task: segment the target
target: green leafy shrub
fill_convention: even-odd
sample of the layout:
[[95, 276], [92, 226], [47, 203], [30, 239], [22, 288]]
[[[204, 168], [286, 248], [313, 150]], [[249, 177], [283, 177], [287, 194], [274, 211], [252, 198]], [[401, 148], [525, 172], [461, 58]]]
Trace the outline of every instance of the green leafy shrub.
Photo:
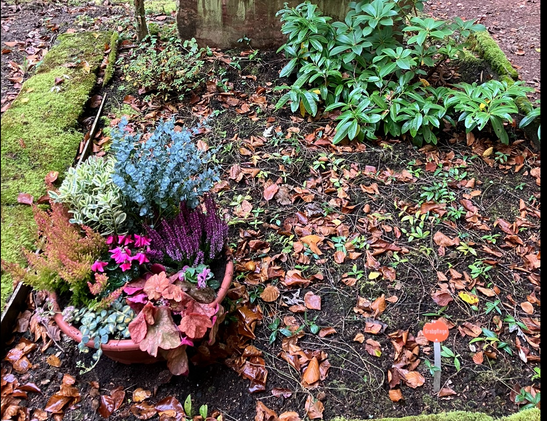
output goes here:
[[155, 36], [151, 36], [147, 42], [143, 42], [132, 53], [130, 63], [124, 67], [125, 78], [139, 88], [139, 92], [146, 92], [152, 97], [161, 96], [164, 100], [172, 96], [177, 96], [181, 99], [187, 92], [201, 88], [205, 82], [203, 69], [204, 61], [202, 60], [205, 50], [198, 47], [195, 39], [181, 41], [173, 31], [165, 41]]
[[178, 213], [179, 204], [184, 201], [193, 209], [198, 203], [198, 198], [209, 190], [219, 179], [217, 168], [210, 168], [211, 154], [198, 149], [191, 139], [191, 133], [189, 129], [176, 130], [174, 120], [160, 122], [145, 142], [141, 140], [142, 134], [132, 135], [124, 131], [127, 123], [124, 118], [116, 131], [112, 130], [112, 149], [116, 159], [112, 180], [120, 189], [137, 214], [148, 219], [147, 223], [151, 224], [160, 218], [169, 217]]
[[70, 222], [74, 224], [86, 225], [104, 235], [115, 233], [122, 233], [126, 225], [127, 216], [124, 211], [125, 199], [118, 186], [112, 183], [112, 176], [114, 169], [114, 159], [91, 156], [76, 168], [72, 167], [68, 170], [65, 178], [58, 191], [49, 191], [49, 195], [55, 202], [64, 203], [69, 208], [72, 215]]
[[[282, 22], [282, 32], [287, 35], [287, 42], [279, 48], [289, 60], [279, 75], [284, 78], [296, 71], [296, 81], [290, 86], [282, 86], [275, 89], [289, 89], [276, 104], [277, 110], [289, 102], [292, 111], [315, 116], [323, 103], [326, 112], [340, 109], [333, 143], [338, 143], [345, 138], [362, 140], [366, 137], [374, 140], [379, 131], [394, 136], [409, 134], [416, 144], [437, 142], [436, 134], [443, 119], [451, 122], [463, 120], [469, 131], [476, 127], [484, 128], [485, 116], [474, 114], [458, 102], [462, 95], [470, 95], [465, 84], [459, 84], [456, 89], [431, 86], [427, 79], [449, 60], [457, 59], [467, 45], [467, 37], [485, 26], [457, 18], [451, 22], [415, 16], [416, 12], [423, 10], [423, 1], [401, 2], [392, 0], [351, 2], [344, 21], [333, 22], [308, 1], [293, 8], [286, 7], [277, 13]], [[517, 84], [503, 91], [500, 84], [468, 85], [478, 92], [475, 96], [491, 97], [492, 108], [486, 121], [492, 124], [496, 133], [504, 143], [509, 142], [502, 122], [512, 122], [510, 112], [518, 112], [513, 101], [529, 89]]]
[[519, 81], [510, 86], [504, 81], [490, 80], [480, 85], [463, 83], [453, 85], [462, 91], [450, 90], [444, 102], [446, 107], [453, 107], [456, 111], [460, 111], [459, 121], [464, 121], [467, 133], [478, 127], [479, 131], [484, 129], [487, 123], [490, 123], [499, 139], [505, 144], [509, 143], [508, 135], [503, 125], [503, 122], [512, 122], [512, 118], [510, 114], [517, 114], [518, 110], [515, 99], [519, 97], [525, 97], [527, 91], [531, 91], [534, 89], [523, 86], [523, 82]]

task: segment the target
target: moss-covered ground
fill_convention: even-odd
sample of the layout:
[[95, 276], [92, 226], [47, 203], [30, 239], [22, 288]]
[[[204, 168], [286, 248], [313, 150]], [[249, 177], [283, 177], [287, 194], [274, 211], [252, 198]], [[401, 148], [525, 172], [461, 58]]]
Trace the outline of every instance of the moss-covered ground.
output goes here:
[[[88, 32], [90, 33], [64, 34], [58, 37], [58, 44], [51, 49], [35, 74], [23, 84], [20, 94], [9, 109], [3, 114], [1, 122], [1, 208], [2, 236], [1, 241], [2, 259], [9, 261], [22, 261], [21, 246], [32, 247], [35, 229], [31, 208], [18, 202], [18, 194], [23, 193], [31, 194], [35, 200], [47, 193], [44, 178], [51, 171], [57, 171], [61, 177], [74, 160], [77, 148], [84, 135], [78, 130], [78, 118], [84, 109], [97, 78], [97, 73], [103, 59], [106, 45], [110, 42], [112, 32]], [[3, 308], [12, 290], [12, 280], [3, 272], [1, 302]]]
[[[522, 411], [505, 417], [495, 418], [483, 413], [475, 412], [458, 411], [435, 414], [427, 414], [415, 416], [411, 416], [400, 418], [387, 418], [377, 419], [377, 421], [539, 421], [541, 412], [538, 408], [534, 408]], [[348, 419], [338, 417], [331, 421], [363, 421], [365, 420]]]

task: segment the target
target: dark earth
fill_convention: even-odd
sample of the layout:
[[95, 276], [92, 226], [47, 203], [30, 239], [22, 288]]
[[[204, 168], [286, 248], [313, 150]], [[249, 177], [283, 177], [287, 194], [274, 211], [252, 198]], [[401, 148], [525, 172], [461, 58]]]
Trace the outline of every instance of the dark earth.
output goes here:
[[[402, 386], [403, 401], [390, 401], [387, 374], [394, 361], [393, 343], [403, 330], [415, 338], [427, 317], [423, 314], [436, 314], [457, 325], [468, 322], [496, 329], [491, 314], [473, 312], [462, 302], [452, 302], [444, 314], [430, 296], [437, 288], [438, 272], [466, 271], [474, 256], [449, 250], [441, 261], [435, 244], [402, 242], [410, 251], [408, 262], [397, 265], [397, 282], [380, 278], [375, 282], [361, 282], [352, 287], [340, 282], [341, 274], [352, 271], [352, 262], [336, 266], [330, 253], [325, 262], [312, 265], [307, 274], [319, 272], [324, 276], [303, 289], [288, 288], [277, 282], [284, 298], [303, 297], [308, 290], [324, 297], [321, 311], [311, 310], [305, 320], [302, 314], [292, 314], [281, 300], [268, 303], [258, 299], [264, 316], [252, 344], [262, 351], [268, 373], [265, 392], [249, 393], [249, 382], [221, 361], [212, 365], [191, 367], [189, 377], [170, 377], [164, 363], [125, 366], [103, 358], [91, 372], [80, 375], [75, 363], [80, 360], [90, 365], [90, 355], [81, 355], [66, 336], [43, 352], [39, 348], [28, 355], [33, 367], [25, 374], [14, 373], [20, 384], [31, 382], [39, 386], [41, 393], [31, 393], [21, 402], [37, 415], [60, 386], [64, 374], [74, 375], [82, 400], [63, 415], [65, 420], [99, 420], [99, 397], [121, 386], [126, 393], [125, 404], [110, 416], [110, 420], [134, 420], [129, 399], [137, 388], [152, 391], [151, 404], [173, 395], [182, 403], [190, 393], [196, 407], [207, 403], [210, 412], [219, 410], [226, 420], [255, 420], [258, 400], [279, 414], [294, 410], [304, 419], [306, 400], [310, 395], [324, 403], [324, 420], [340, 415], [352, 418], [396, 417], [453, 410], [479, 411], [498, 416], [518, 412], [514, 391], [533, 383], [539, 391], [539, 381], [531, 382], [533, 362], [539, 361], [539, 350], [520, 339], [531, 357], [526, 365], [516, 354], [516, 334], [502, 329], [499, 336], [513, 347], [513, 356], [500, 350], [481, 364], [473, 363], [469, 339], [454, 328], [446, 345], [460, 354], [462, 368], [458, 371], [449, 359], [443, 359], [442, 386], [455, 392], [440, 397], [433, 392], [432, 377], [423, 363], [416, 368], [427, 380], [420, 388]], [[535, 171], [540, 162], [539, 155], [529, 148], [520, 131], [510, 131], [515, 145], [503, 146], [481, 133], [473, 144], [463, 130], [447, 131], [437, 148], [414, 148], [409, 143], [396, 140], [367, 142], [365, 150], [324, 148], [313, 145], [305, 136], [333, 123], [327, 119], [311, 121], [292, 114], [286, 108], [275, 113], [271, 105], [263, 108], [259, 125], [213, 98], [207, 105], [212, 110], [224, 111], [211, 121], [212, 132], [201, 137], [212, 146], [226, 147], [237, 134], [240, 140], [262, 135], [268, 117], [285, 133], [299, 133], [298, 142], [291, 144], [289, 139], [261, 147], [259, 152], [269, 156], [281, 151], [299, 151], [292, 165], [287, 165], [288, 183], [299, 186], [310, 177], [307, 166], [323, 154], [334, 168], [331, 152], [362, 168], [368, 165], [396, 172], [421, 167], [422, 173], [417, 183], [379, 183], [380, 193], [372, 198], [356, 185], [371, 182], [361, 175], [351, 192], [356, 211], [339, 217], [353, 227], [362, 226], [363, 203], [369, 203], [373, 211], [397, 216], [402, 209], [393, 204], [416, 201], [420, 188], [439, 181], [423, 166], [431, 158], [450, 168], [458, 159], [466, 162], [466, 180], [475, 179], [482, 194], [472, 200], [491, 227], [498, 217], [511, 223], [522, 216], [522, 200], [538, 213], [529, 212], [522, 235], [529, 254], [539, 252], [539, 177]], [[33, 69], [27, 66], [22, 80], [11, 80], [14, 66], [24, 66], [24, 56], [35, 55], [36, 63], [60, 32], [107, 26], [129, 15], [132, 9], [113, 4], [34, 3], [2, 4], [2, 108], [8, 105]], [[540, 94], [539, 0], [510, 4], [503, 0], [480, 2], [463, 0], [450, 2], [432, 1], [426, 4], [425, 12], [439, 18], [459, 17], [477, 20], [488, 28], [528, 85], [537, 90], [528, 97], [538, 99]], [[496, 245], [480, 239], [486, 233], [468, 229], [464, 220], [443, 230], [452, 238], [465, 231], [469, 244], [487, 245], [498, 255], [485, 255], [496, 263], [486, 287], [499, 287], [504, 313], [529, 317], [518, 305], [532, 296], [540, 298], [539, 269], [519, 271], [521, 251], [502, 242], [505, 234], [498, 225], [491, 230], [500, 236]], [[337, 334], [321, 337], [307, 330], [298, 343], [303, 349], [326, 352], [330, 367], [327, 377], [311, 390], [300, 385], [301, 375], [280, 357], [282, 334], [270, 345], [270, 322], [294, 315], [302, 326], [313, 320], [322, 327], [335, 327]], [[251, 179], [236, 184], [226, 176], [234, 164], [249, 165], [249, 158], [236, 151], [247, 144], [240, 142], [222, 160], [223, 171], [232, 188], [218, 199], [227, 210], [237, 195], [249, 194], [265, 211], [264, 221], [284, 220], [299, 211], [312, 219], [317, 209], [301, 201], [288, 206], [263, 201], [263, 185]], [[281, 85], [278, 74], [284, 63], [283, 57], [270, 51], [259, 52], [260, 61], [243, 64], [240, 72], [229, 68], [227, 74], [235, 92], [251, 95], [262, 86], [269, 104], [275, 104], [281, 94], [272, 92], [270, 82]], [[241, 263], [283, 253], [283, 244], [274, 240], [275, 231], [266, 225], [247, 223], [231, 226], [232, 245]], [[388, 328], [380, 334], [366, 336], [380, 342], [382, 357], [372, 357], [354, 337], [363, 330], [365, 318], [354, 311], [357, 296], [373, 299], [381, 295], [398, 297], [378, 319]], [[108, 115], [117, 103], [123, 103], [126, 92], [118, 89], [124, 82], [118, 69], [110, 86], [96, 94], [108, 93], [111, 99], [103, 114]], [[258, 230], [257, 237], [269, 243], [270, 251], [245, 249], [244, 234]], [[491, 145], [511, 158], [505, 167], [481, 155]], [[190, 126], [198, 119], [192, 109], [179, 103], [177, 117]], [[258, 166], [275, 180], [279, 174], [279, 161], [263, 159]], [[242, 269], [236, 275], [251, 297], [261, 292]], [[286, 261], [276, 262], [288, 271], [298, 264], [289, 253]], [[53, 353], [63, 362], [59, 368], [51, 367], [45, 359]], [[332, 197], [318, 186], [316, 199], [327, 203]], [[419, 358], [433, 361], [431, 347], [423, 346]], [[93, 23], [74, 24], [76, 17], [88, 15]], [[15, 334], [12, 345], [24, 337], [33, 340], [29, 332]], [[387, 230], [384, 239], [396, 242], [393, 228]], [[399, 220], [382, 222], [400, 228], [408, 226]], [[12, 41], [24, 41], [24, 48], [4, 46]], [[514, 170], [520, 156], [525, 156], [524, 169]], [[11, 363], [2, 360], [2, 371], [12, 372]], [[94, 117], [96, 110], [89, 109], [81, 122]], [[460, 200], [470, 189], [455, 190]], [[384, 263], [389, 261], [385, 255], [376, 257]], [[143, 114], [151, 110], [139, 103]], [[228, 57], [240, 54], [238, 50], [227, 53]], [[539, 308], [532, 316], [539, 320]], [[173, 19], [161, 17], [162, 24]], [[98, 394], [93, 383], [101, 385]], [[285, 389], [286, 397], [276, 392]], [[127, 59], [127, 51], [120, 54]]]

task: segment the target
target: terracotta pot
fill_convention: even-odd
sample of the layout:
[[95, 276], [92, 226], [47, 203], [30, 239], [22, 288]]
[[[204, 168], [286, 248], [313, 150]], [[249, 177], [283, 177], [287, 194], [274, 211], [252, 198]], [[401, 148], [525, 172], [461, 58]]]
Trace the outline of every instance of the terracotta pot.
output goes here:
[[[148, 364], [157, 362], [164, 359], [160, 357], [154, 357], [144, 351], [140, 350], [139, 345], [135, 343], [130, 339], [122, 340], [110, 340], [101, 346], [104, 355], [115, 361], [126, 364], [139, 363]], [[54, 292], [49, 294], [53, 301], [53, 308], [55, 312], [54, 319], [61, 331], [77, 342], [81, 342], [82, 334], [78, 329], [64, 320], [59, 307], [56, 294]], [[234, 269], [234, 265], [232, 260], [227, 260], [224, 278], [217, 295], [217, 299], [208, 305], [213, 306], [221, 303], [230, 288], [233, 277]], [[94, 340], [87, 342], [86, 346], [90, 348], [94, 348]]]

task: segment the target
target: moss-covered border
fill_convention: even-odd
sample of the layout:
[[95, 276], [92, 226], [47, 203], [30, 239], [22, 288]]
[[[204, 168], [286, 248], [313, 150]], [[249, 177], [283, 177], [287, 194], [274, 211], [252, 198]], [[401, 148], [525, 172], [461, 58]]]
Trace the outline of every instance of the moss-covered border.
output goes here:
[[[374, 419], [377, 421], [540, 421], [541, 415], [539, 408], [532, 408], [507, 416], [496, 418], [486, 414], [478, 412], [457, 411], [435, 414], [425, 414], [414, 416], [408, 416], [400, 418], [388, 418]], [[347, 419], [343, 417], [336, 417], [331, 421], [366, 421], [362, 419]]]
[[118, 32], [113, 31], [111, 36], [109, 45], [110, 51], [108, 57], [108, 62], [105, 71], [103, 82], [103, 87], [107, 85], [110, 81], [114, 73], [118, 47], [118, 40], [119, 36]]
[[[58, 171], [60, 180], [68, 168], [73, 164], [78, 146], [83, 137], [78, 126], [78, 118], [84, 109], [97, 80], [97, 74], [104, 57], [105, 47], [113, 37], [113, 33], [109, 31], [66, 34], [59, 35], [56, 44], [45, 56], [35, 75], [25, 81], [18, 96], [1, 117], [1, 256], [3, 260], [25, 262], [20, 249], [24, 246], [32, 249], [36, 228], [30, 207], [17, 202], [19, 193], [29, 193], [36, 200], [46, 193], [44, 178], [51, 171]], [[1, 304], [3, 309], [12, 291], [12, 281], [9, 275], [2, 271], [1, 284]]]

